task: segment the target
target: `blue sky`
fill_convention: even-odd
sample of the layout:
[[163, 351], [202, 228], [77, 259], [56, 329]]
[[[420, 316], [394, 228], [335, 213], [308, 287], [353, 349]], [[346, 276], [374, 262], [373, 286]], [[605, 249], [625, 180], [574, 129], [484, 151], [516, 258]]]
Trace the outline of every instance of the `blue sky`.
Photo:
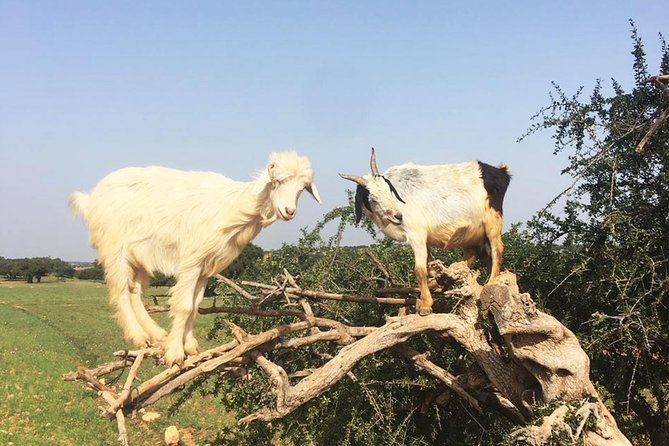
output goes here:
[[[162, 165], [189, 170], [212, 170], [243, 181], [265, 166], [269, 152], [293, 148], [311, 158], [324, 205], [319, 207], [305, 195], [301, 200], [295, 221], [274, 223], [255, 240], [266, 249], [297, 240], [301, 227], [312, 226], [326, 210], [345, 204], [348, 185], [337, 173], [367, 173], [370, 146], [377, 149], [380, 170], [404, 162], [439, 164], [478, 159], [491, 163], [507, 162], [514, 175], [505, 203], [506, 223], [526, 220], [569, 183], [559, 173], [564, 161], [552, 155], [550, 135], [537, 135], [517, 144], [535, 112], [547, 103], [552, 80], [571, 93], [584, 84], [587, 92], [597, 78], [616, 78], [626, 88], [632, 84], [629, 19], [634, 19], [645, 43], [651, 73], [659, 66], [658, 31], [669, 37], [669, 1], [473, 1], [469, 2], [321, 1], [191, 1], [0, 1], [0, 257], [52, 256], [68, 260], [94, 260], [84, 224], [68, 215], [67, 196], [73, 190], [89, 191], [105, 174], [125, 166]], [[350, 243], [366, 242], [363, 230], [349, 229], [345, 239]]]

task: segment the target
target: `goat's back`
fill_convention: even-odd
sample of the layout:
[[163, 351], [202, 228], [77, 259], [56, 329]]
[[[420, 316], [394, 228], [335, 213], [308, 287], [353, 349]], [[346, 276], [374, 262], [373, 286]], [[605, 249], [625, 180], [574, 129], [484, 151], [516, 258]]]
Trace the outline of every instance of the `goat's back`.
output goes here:
[[418, 213], [420, 218], [436, 221], [450, 221], [469, 220], [484, 209], [478, 204], [483, 203], [486, 192], [476, 160], [463, 163], [443, 165], [424, 165], [408, 164], [392, 167], [383, 175], [390, 180], [406, 203], [402, 208], [403, 214], [408, 218], [413, 212]]
[[[246, 183], [237, 182], [212, 172], [189, 172], [161, 167], [125, 168], [111, 173], [100, 181], [88, 198], [84, 218], [89, 227], [90, 243], [95, 247], [102, 258], [109, 258], [122, 249], [131, 247], [129, 257], [135, 257], [150, 270], [159, 270], [169, 273], [185, 258], [195, 257], [191, 261], [199, 261], [200, 257], [208, 255], [207, 251], [216, 252], [225, 244], [226, 237], [221, 228], [234, 225], [240, 214], [244, 212], [240, 191]], [[82, 198], [77, 195], [74, 200], [75, 206]]]

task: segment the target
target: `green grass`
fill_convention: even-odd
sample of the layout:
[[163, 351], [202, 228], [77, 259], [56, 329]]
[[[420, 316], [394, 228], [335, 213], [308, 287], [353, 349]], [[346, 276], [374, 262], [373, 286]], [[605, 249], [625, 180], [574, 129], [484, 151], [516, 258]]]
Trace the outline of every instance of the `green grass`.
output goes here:
[[[79, 364], [93, 366], [112, 361], [111, 352], [130, 347], [123, 339], [120, 329], [113, 320], [113, 311], [107, 303], [107, 290], [103, 284], [76, 280], [60, 281], [53, 279], [37, 284], [0, 281], [0, 434], [0, 445], [118, 445], [115, 421], [103, 418], [99, 415], [97, 395], [78, 384], [62, 381], [62, 375], [76, 369]], [[149, 409], [163, 415], [156, 422], [144, 423], [140, 416], [126, 418], [131, 445], [157, 445], [162, 443], [163, 429], [174, 423], [180, 430], [187, 429], [197, 444], [205, 443], [215, 435], [221, 427], [235, 422], [218, 405], [216, 401], [196, 394], [172, 416], [167, 413], [179, 394], [165, 398]], [[196, 334], [203, 347], [208, 347], [203, 335], [211, 324], [211, 316], [199, 317]], [[139, 376], [146, 378], [160, 370], [158, 366], [145, 363]], [[165, 328], [170, 325], [166, 314], [158, 314], [155, 319]], [[152, 289], [151, 293], [165, 296], [165, 289]]]

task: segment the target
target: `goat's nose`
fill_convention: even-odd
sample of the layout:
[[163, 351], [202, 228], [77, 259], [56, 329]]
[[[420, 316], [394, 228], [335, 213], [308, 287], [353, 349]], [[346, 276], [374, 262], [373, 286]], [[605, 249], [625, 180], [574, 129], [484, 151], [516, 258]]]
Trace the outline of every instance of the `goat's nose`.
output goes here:
[[285, 207], [285, 211], [286, 215], [290, 216], [294, 216], [296, 209], [291, 207]]
[[399, 212], [395, 214], [395, 218], [399, 221], [402, 221], [403, 218], [402, 213]]

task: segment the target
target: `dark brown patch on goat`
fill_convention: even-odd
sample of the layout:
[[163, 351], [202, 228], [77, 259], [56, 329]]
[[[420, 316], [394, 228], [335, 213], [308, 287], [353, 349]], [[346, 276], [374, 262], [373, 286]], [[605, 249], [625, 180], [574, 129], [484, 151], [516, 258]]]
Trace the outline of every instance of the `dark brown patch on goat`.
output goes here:
[[506, 165], [502, 165], [499, 167], [495, 167], [485, 163], [478, 161], [484, 186], [487, 192], [490, 207], [503, 215], [503, 200], [510, 181], [511, 176]]

